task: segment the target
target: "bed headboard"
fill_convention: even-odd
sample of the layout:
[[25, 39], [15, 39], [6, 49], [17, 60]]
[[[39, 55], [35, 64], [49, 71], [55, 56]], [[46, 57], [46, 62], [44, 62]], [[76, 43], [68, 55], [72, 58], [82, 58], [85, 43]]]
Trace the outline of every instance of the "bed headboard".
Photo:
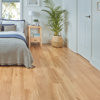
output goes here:
[[2, 24], [12, 24], [16, 25], [16, 30], [24, 33], [25, 31], [25, 20], [12, 20], [2, 19]]

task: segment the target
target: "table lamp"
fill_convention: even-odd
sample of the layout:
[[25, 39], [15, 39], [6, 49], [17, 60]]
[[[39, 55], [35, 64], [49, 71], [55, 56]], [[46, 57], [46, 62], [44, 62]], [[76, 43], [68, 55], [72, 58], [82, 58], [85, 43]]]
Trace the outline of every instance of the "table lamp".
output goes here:
[[32, 16], [34, 15], [34, 11], [29, 11], [29, 16], [31, 16], [31, 26], [32, 24]]

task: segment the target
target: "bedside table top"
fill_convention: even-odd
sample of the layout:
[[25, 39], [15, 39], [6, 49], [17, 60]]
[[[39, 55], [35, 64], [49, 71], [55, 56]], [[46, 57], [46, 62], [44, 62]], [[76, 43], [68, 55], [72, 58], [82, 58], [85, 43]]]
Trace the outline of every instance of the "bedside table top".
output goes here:
[[40, 26], [32, 26], [28, 25], [29, 28], [43, 28]]

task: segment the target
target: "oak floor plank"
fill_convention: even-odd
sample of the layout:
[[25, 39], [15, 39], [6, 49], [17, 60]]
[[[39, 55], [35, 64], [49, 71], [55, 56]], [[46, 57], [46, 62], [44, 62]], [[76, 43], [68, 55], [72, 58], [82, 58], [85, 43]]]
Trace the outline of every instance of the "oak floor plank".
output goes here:
[[11, 87], [12, 77], [12, 71], [13, 73], [12, 68], [4, 67], [3, 66], [2, 71], [1, 68], [0, 69], [1, 70], [0, 72], [1, 76], [0, 74], [0, 100], [8, 100], [6, 99], [10, 100], [10, 95], [11, 89], [12, 85]]
[[43, 45], [42, 49], [41, 47], [37, 45], [33, 45], [30, 49], [34, 59], [34, 63], [33, 64], [37, 67], [30, 69], [28, 69], [24, 67], [20, 66], [0, 66], [0, 100], [100, 100], [100, 71], [95, 68], [91, 65], [90, 65], [88, 61], [82, 57], [80, 55], [76, 54], [67, 48], [66, 47], [60, 48], [55, 48], [49, 45]]
[[12, 80], [11, 87], [10, 100], [25, 100], [25, 94], [24, 90], [23, 77], [23, 68], [19, 67], [18, 68], [16, 67], [14, 68], [13, 69]]

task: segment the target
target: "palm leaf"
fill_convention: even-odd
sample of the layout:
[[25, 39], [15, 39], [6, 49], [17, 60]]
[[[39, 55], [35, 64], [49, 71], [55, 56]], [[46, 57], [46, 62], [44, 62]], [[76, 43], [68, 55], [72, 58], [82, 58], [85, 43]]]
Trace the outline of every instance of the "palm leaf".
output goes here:
[[53, 1], [51, 0], [44, 0], [45, 3], [49, 6], [53, 8], [54, 8], [55, 5]]
[[52, 13], [50, 11], [46, 10], [41, 10], [47, 12], [51, 17], [52, 15]]
[[55, 11], [58, 11], [61, 7], [62, 6], [57, 6], [55, 9]]
[[65, 10], [61, 10], [61, 6], [56, 6], [58, 7], [53, 6], [52, 8], [52, 2], [54, 1], [50, 0], [45, 0], [44, 2], [48, 5], [44, 7], [49, 8], [49, 10], [41, 10], [44, 11], [49, 14], [48, 19], [48, 27], [49, 25], [52, 32], [53, 30], [54, 34], [54, 35], [58, 36], [62, 30], [63, 29], [63, 25], [64, 17], [63, 18], [62, 14], [67, 11]]

